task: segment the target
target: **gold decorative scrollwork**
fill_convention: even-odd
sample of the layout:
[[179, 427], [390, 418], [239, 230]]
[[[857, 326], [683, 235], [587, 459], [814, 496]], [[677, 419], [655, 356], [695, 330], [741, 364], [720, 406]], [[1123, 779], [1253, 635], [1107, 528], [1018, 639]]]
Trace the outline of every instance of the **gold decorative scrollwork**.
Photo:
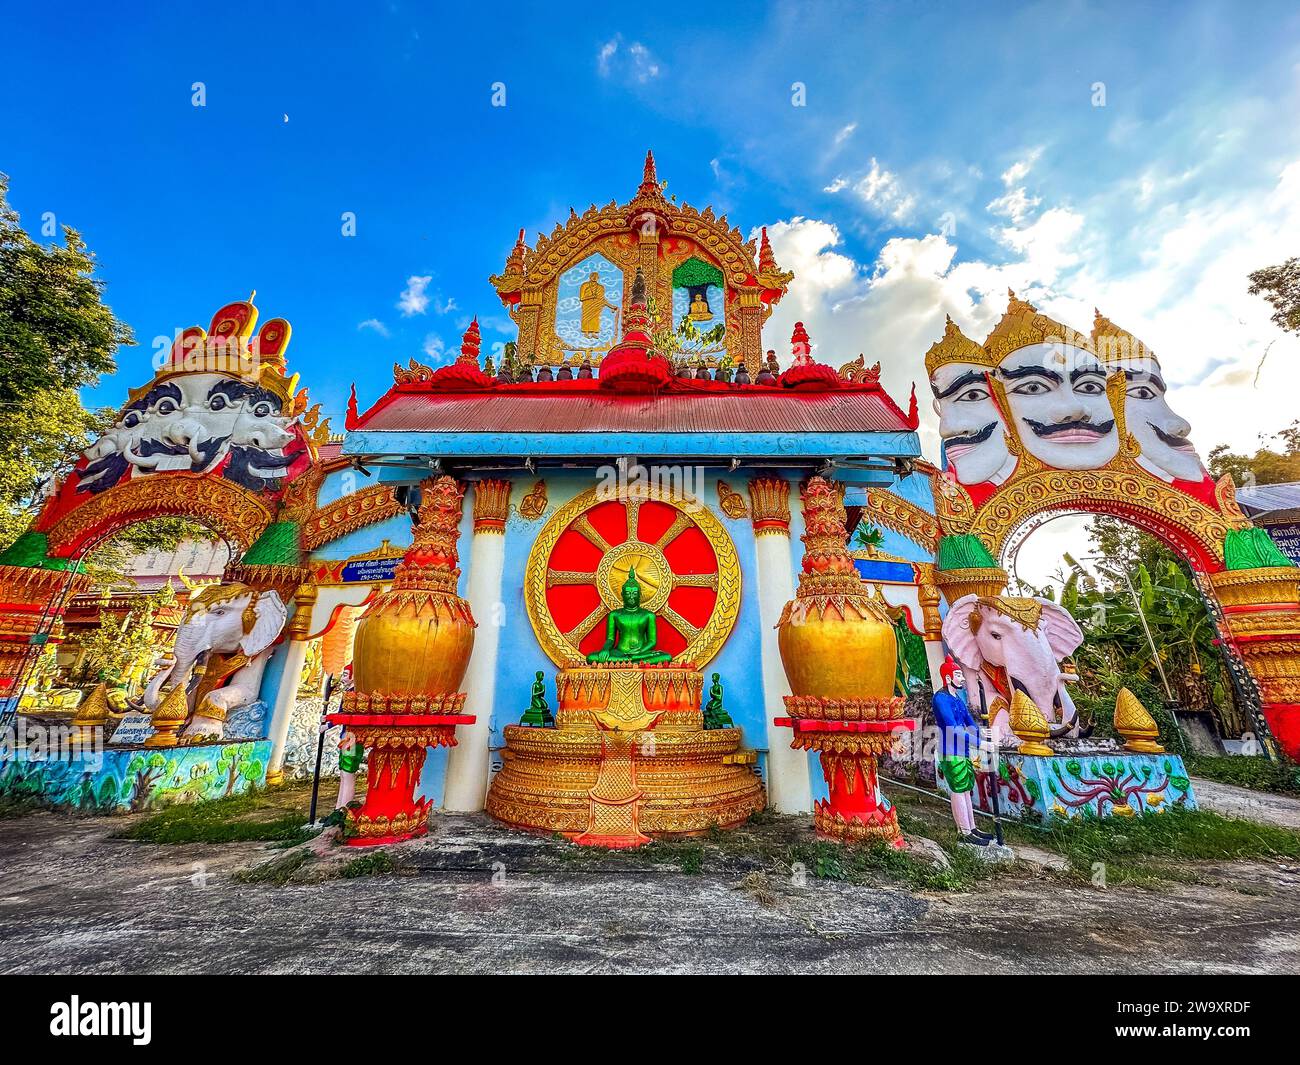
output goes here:
[[975, 534], [996, 558], [1014, 531], [1034, 515], [1054, 510], [1070, 509], [1122, 516], [1155, 533], [1179, 533], [1186, 542], [1198, 545], [1208, 557], [1222, 562], [1224, 539], [1230, 526], [1229, 519], [1199, 501], [1140, 470], [1126, 471], [1106, 469], [1091, 471], [1044, 470], [1009, 482], [982, 505], [963, 531]]
[[309, 552], [343, 535], [402, 513], [402, 507], [393, 495], [392, 487], [387, 485], [373, 485], [320, 508], [304, 523], [302, 532], [304, 546]]
[[202, 520], [225, 539], [236, 542], [245, 550], [252, 545], [271, 522], [273, 515], [270, 506], [258, 496], [220, 477], [179, 473], [161, 477], [141, 477], [120, 483], [83, 503], [67, 513], [48, 530], [49, 543], [56, 553], [71, 553], [91, 535], [122, 528], [136, 521], [163, 515], [191, 516]]
[[932, 553], [936, 551], [940, 529], [938, 518], [888, 490], [869, 488], [866, 494], [865, 516], [873, 523], [881, 525], [909, 538]]

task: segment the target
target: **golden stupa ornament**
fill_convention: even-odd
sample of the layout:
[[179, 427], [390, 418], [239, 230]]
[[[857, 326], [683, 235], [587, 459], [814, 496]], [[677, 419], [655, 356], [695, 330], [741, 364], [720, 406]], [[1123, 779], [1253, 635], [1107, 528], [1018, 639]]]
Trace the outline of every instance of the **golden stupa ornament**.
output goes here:
[[1051, 728], [1042, 711], [1024, 691], [1017, 689], [1012, 698], [1009, 716], [1009, 725], [1015, 735], [1022, 741], [1018, 750], [1022, 755], [1052, 756], [1055, 752], [1043, 742], [1050, 736]]
[[1125, 740], [1125, 748], [1136, 753], [1153, 754], [1164, 753], [1165, 748], [1158, 743], [1159, 729], [1154, 719], [1135, 695], [1127, 687], [1121, 688], [1117, 696], [1114, 718], [1115, 729]]
[[468, 603], [455, 592], [459, 575], [457, 543], [462, 511], [463, 490], [452, 477], [444, 476], [423, 484], [414, 541], [396, 570], [391, 589], [380, 595], [357, 625], [354, 656], [354, 693], [367, 695], [370, 713], [381, 712], [375, 700], [420, 697], [430, 698], [458, 691], [469, 661], [476, 625]]

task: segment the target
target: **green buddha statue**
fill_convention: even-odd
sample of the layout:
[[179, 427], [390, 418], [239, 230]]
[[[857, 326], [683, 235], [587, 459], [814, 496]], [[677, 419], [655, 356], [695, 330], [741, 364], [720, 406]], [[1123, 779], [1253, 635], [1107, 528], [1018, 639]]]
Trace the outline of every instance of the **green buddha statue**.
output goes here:
[[723, 707], [723, 691], [719, 673], [712, 674], [708, 700], [703, 709], [703, 728], [708, 730], [734, 727], [733, 721]]
[[630, 567], [627, 578], [622, 587], [623, 606], [611, 612], [608, 616], [605, 645], [599, 650], [586, 656], [589, 663], [619, 662], [623, 661], [653, 664], [670, 662], [672, 655], [655, 649], [657, 639], [655, 614], [640, 606], [641, 586], [636, 576], [634, 567]]
[[545, 690], [544, 675], [542, 671], [537, 671], [535, 680], [532, 686], [530, 706], [521, 719], [521, 725], [536, 727], [549, 727], [554, 725], [555, 721], [545, 698]]

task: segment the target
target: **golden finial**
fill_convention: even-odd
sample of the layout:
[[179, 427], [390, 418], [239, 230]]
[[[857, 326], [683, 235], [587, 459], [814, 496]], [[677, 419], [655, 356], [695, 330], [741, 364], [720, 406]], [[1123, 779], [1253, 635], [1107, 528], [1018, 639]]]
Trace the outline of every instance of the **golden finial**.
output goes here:
[[82, 728], [102, 726], [108, 718], [110, 710], [107, 698], [107, 686], [106, 682], [101, 682], [85, 699], [80, 705], [72, 722], [74, 726]]
[[1125, 748], [1136, 753], [1157, 754], [1166, 750], [1156, 741], [1159, 734], [1157, 723], [1143, 705], [1127, 687], [1121, 688], [1117, 696], [1114, 718], [1114, 728], [1125, 740]]
[[145, 742], [146, 747], [171, 747], [177, 744], [179, 731], [189, 718], [189, 711], [184, 683], [177, 683], [167, 693], [152, 714], [151, 724], [156, 731]]
[[1092, 345], [1101, 360], [1108, 366], [1127, 366], [1144, 359], [1156, 360], [1155, 353], [1140, 340], [1127, 331], [1119, 327], [1094, 307], [1094, 322], [1091, 334]]
[[1017, 689], [1014, 693], [1010, 707], [1009, 722], [1012, 731], [1022, 741], [1018, 753], [1035, 756], [1050, 756], [1055, 753], [1043, 741], [1050, 736], [1050, 726], [1042, 712], [1024, 691]]
[[946, 321], [943, 337], [931, 346], [925, 357], [925, 366], [928, 375], [932, 376], [939, 367], [953, 363], [972, 364], [992, 369], [997, 366], [997, 360], [992, 358], [983, 346], [966, 336], [958, 327], [950, 316], [946, 316]]

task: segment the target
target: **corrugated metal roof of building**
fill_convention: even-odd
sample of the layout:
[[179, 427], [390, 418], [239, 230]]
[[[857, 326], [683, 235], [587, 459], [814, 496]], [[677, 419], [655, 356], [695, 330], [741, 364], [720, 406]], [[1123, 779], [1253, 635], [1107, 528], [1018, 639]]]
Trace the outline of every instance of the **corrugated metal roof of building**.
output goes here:
[[634, 396], [612, 394], [594, 389], [538, 389], [532, 394], [525, 388], [480, 393], [393, 392], [362, 417], [355, 428], [369, 432], [607, 433], [612, 432], [659, 433], [833, 432], [837, 433], [910, 431], [907, 416], [881, 390], [857, 389], [799, 392], [764, 389]]
[[1300, 482], [1279, 483], [1238, 488], [1236, 494], [1237, 503], [1247, 515], [1261, 514], [1275, 511], [1296, 509], [1300, 508]]

